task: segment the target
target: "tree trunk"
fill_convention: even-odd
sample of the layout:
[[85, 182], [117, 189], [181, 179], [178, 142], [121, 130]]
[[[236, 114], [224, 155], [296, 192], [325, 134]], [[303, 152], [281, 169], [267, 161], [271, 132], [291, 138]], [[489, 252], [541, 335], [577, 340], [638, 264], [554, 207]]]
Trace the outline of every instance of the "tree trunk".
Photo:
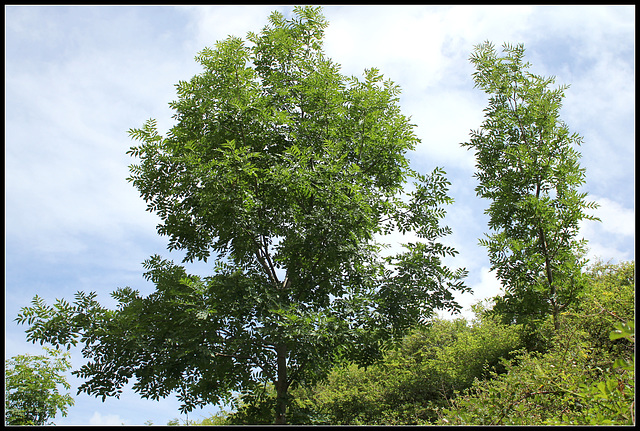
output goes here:
[[554, 328], [557, 331], [559, 328], [559, 307], [557, 301], [557, 294], [552, 272], [550, 259], [548, 251], [546, 245], [546, 237], [543, 229], [539, 227], [539, 232], [540, 240], [545, 261], [545, 266], [546, 272], [547, 282], [549, 286], [550, 300], [552, 308], [552, 313]]
[[275, 424], [286, 424], [287, 394], [288, 389], [287, 374], [287, 364], [286, 360], [287, 352], [287, 348], [286, 344], [281, 344], [276, 347], [277, 359], [277, 380], [275, 384], [276, 388], [276, 415]]
[[[539, 240], [541, 245], [543, 256], [545, 260], [545, 266], [547, 281], [549, 288], [550, 300], [552, 308], [552, 314], [555, 332], [559, 330], [559, 307], [557, 301], [557, 296], [556, 287], [554, 281], [548, 249], [547, 250], [546, 236], [543, 228], [540, 224], [538, 228]], [[538, 180], [536, 186], [536, 199], [540, 198], [541, 185], [540, 180]]]

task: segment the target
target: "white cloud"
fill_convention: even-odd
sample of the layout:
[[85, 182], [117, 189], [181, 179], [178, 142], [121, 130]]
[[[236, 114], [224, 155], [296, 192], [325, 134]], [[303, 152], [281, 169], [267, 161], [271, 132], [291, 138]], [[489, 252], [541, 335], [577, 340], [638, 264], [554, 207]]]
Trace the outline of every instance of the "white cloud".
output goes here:
[[590, 198], [595, 201], [601, 206], [591, 213], [600, 218], [601, 222], [591, 221], [583, 221], [580, 225], [580, 236], [588, 240], [588, 256], [590, 260], [601, 259], [607, 261], [611, 258], [615, 261], [626, 261], [636, 258], [633, 254], [635, 235], [635, 209], [626, 208], [618, 202], [602, 197], [594, 196]]
[[251, 31], [257, 33], [268, 24], [268, 18], [272, 11], [278, 10], [285, 15], [292, 8], [284, 6], [252, 5], [225, 5], [223, 6], [181, 6], [177, 8], [189, 14], [195, 25], [195, 35], [188, 45], [194, 52], [199, 51], [206, 47], [213, 47], [216, 42], [224, 40], [230, 36], [238, 37], [246, 40], [247, 32]]
[[460, 144], [469, 140], [469, 130], [477, 130], [482, 122], [482, 114], [483, 106], [473, 103], [473, 99], [461, 91], [450, 90], [441, 92], [433, 92], [425, 95], [420, 104], [416, 106], [414, 102], [403, 106], [404, 110], [418, 125], [416, 132], [422, 141], [416, 148], [417, 157], [427, 160], [431, 166], [444, 166], [446, 170], [456, 167], [473, 173], [475, 158], [473, 152], [463, 148]]
[[600, 242], [591, 240], [588, 244], [589, 249], [587, 254], [590, 264], [601, 260], [605, 262], [611, 261], [615, 263], [618, 262], [634, 260], [635, 256], [628, 252], [626, 247], [619, 247], [618, 244], [611, 244], [610, 242], [604, 241]]
[[[7, 87], [7, 101], [6, 160], [7, 204], [12, 210], [7, 213], [9, 236], [20, 236], [22, 247], [49, 253], [78, 253], [86, 250], [88, 237], [125, 242], [132, 229], [153, 234], [154, 217], [144, 211], [145, 205], [131, 185], [124, 180], [129, 173], [126, 166], [134, 161], [124, 154], [133, 143], [127, 135], [127, 129], [140, 126], [148, 117], [159, 116], [160, 126], [166, 126], [171, 113], [165, 106], [174, 95], [173, 84], [191, 67], [159, 56], [161, 46], [141, 48], [139, 37], [126, 39], [127, 46], [120, 46], [122, 35], [135, 28], [128, 20], [130, 9], [123, 8], [113, 15], [113, 25], [124, 24], [117, 37], [109, 38], [94, 29], [53, 61], [46, 61], [27, 48], [21, 57], [8, 57]], [[64, 45], [66, 28], [60, 16], [47, 20], [48, 44], [55, 40]], [[97, 19], [93, 24], [97, 29], [105, 25], [104, 20]], [[51, 7], [51, 16], [56, 17], [61, 9]], [[42, 21], [37, 13], [31, 13], [31, 20]], [[82, 16], [77, 9], [70, 8], [69, 13]], [[72, 33], [80, 27], [74, 22]], [[88, 15], [96, 11], [86, 8]]]
[[635, 213], [634, 209], [629, 209], [616, 202], [604, 197], [594, 197], [594, 200], [601, 206], [595, 211], [595, 215], [601, 219], [602, 223], [602, 228], [607, 232], [618, 235], [634, 237], [635, 233]]
[[103, 426], [108, 425], [126, 425], [129, 421], [124, 420], [118, 415], [112, 414], [108, 414], [103, 416], [100, 412], [95, 411], [89, 421], [89, 425]]
[[499, 280], [497, 279], [495, 271], [491, 271], [488, 267], [482, 267], [480, 271], [480, 281], [476, 284], [472, 286], [476, 297], [484, 299], [492, 297], [500, 293], [502, 286]]
[[[468, 280], [467, 284], [472, 290], [472, 294], [455, 294], [456, 300], [461, 307], [461, 316], [469, 320], [473, 319], [474, 315], [471, 309], [471, 306], [499, 295], [502, 291], [502, 285], [496, 277], [495, 271], [491, 271], [488, 267], [482, 267], [475, 270], [473, 274], [470, 274], [470, 278], [475, 279], [475, 282]], [[453, 318], [460, 317], [460, 315], [452, 315], [441, 310], [437, 315], [441, 318]]]

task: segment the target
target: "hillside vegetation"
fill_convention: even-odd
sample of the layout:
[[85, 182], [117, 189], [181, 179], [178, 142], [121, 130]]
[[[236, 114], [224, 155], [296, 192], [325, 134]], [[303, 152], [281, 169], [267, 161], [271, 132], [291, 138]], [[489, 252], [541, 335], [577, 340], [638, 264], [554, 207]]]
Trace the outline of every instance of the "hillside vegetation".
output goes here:
[[[576, 425], [635, 424], [635, 400], [634, 335], [635, 303], [634, 261], [616, 264], [595, 263], [586, 273], [588, 285], [574, 306], [562, 314], [560, 332], [553, 331], [552, 315], [538, 322], [533, 332], [519, 324], [503, 323], [501, 315], [485, 303], [474, 307], [475, 319], [432, 320], [428, 325], [417, 327], [397, 345], [388, 347], [382, 361], [365, 368], [348, 361], [335, 367], [324, 381], [312, 387], [301, 387], [294, 392], [290, 416], [295, 424], [398, 425], [403, 424], [474, 425], [518, 425], [571, 424]], [[201, 421], [201, 425], [272, 423], [271, 406], [274, 400], [272, 388], [266, 386], [264, 391], [239, 397], [235, 408]], [[532, 337], [536, 339], [535, 348], [526, 345]]]

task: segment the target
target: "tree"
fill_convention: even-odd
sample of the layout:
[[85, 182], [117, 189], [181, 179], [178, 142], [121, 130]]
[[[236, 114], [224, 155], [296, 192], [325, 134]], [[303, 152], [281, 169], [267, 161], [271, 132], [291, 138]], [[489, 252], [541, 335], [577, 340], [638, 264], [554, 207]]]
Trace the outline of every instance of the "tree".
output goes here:
[[[502, 372], [501, 359], [515, 355], [514, 351], [521, 348], [519, 325], [506, 325], [499, 322], [479, 304], [473, 308], [477, 316], [470, 322], [462, 318], [451, 320], [432, 319], [428, 324], [413, 328], [397, 345], [385, 351], [383, 360], [367, 367], [348, 361], [335, 365], [325, 379], [312, 386], [297, 387], [291, 391], [291, 406], [288, 417], [291, 424], [316, 425], [395, 425], [428, 424], [437, 419], [438, 412], [447, 405], [457, 392], [470, 387], [476, 379], [486, 379], [491, 371]], [[269, 424], [276, 391], [272, 385], [266, 385], [261, 391], [251, 394], [252, 399], [245, 397], [236, 401], [232, 410], [217, 413], [201, 424], [214, 425]]]
[[[176, 390], [186, 412], [199, 405], [225, 400], [235, 391], [252, 391], [270, 381], [276, 389], [275, 422], [285, 423], [288, 388], [319, 379], [336, 359], [346, 356], [365, 364], [378, 358], [384, 341], [400, 337], [408, 327], [429, 317], [434, 308], [459, 310], [452, 293], [469, 290], [463, 285], [464, 269], [450, 270], [441, 260], [457, 252], [437, 241], [450, 230], [438, 224], [445, 212], [442, 206], [453, 201], [447, 196], [448, 182], [440, 168], [427, 175], [412, 171], [406, 155], [419, 141], [398, 103], [399, 88], [374, 69], [365, 70], [363, 80], [341, 75], [338, 66], [323, 55], [322, 38], [327, 23], [318, 7], [297, 7], [291, 20], [274, 11], [260, 34], [248, 33], [249, 44], [234, 36], [201, 51], [196, 58], [205, 71], [177, 85], [178, 99], [171, 104], [176, 122], [165, 138], [158, 133], [155, 120], [148, 120], [142, 128], [129, 130], [131, 137], [141, 143], [128, 152], [140, 162], [131, 166], [130, 180], [159, 219], [158, 233], [169, 237], [169, 249], [185, 251], [184, 263], [215, 258], [211, 277], [189, 275], [184, 267], [155, 255], [145, 262], [145, 277], [156, 285], [156, 291], [145, 298], [131, 288], [121, 288], [112, 294], [120, 303], [115, 311], [104, 308], [96, 300], [96, 295], [79, 292], [73, 305], [59, 300], [52, 308], [36, 297], [17, 319], [30, 325], [27, 338], [57, 344], [84, 343], [83, 355], [91, 360], [76, 373], [87, 380], [79, 390], [104, 397], [118, 395], [123, 384], [135, 376], [134, 389], [144, 397], [161, 398]], [[421, 241], [404, 245], [404, 252], [382, 258], [379, 238], [395, 231], [413, 232]]]
[[70, 369], [69, 355], [53, 350], [44, 348], [49, 355], [17, 355], [5, 361], [5, 425], [44, 425], [60, 411], [66, 417], [68, 407], [73, 405], [74, 401], [69, 394], [60, 394], [59, 385], [66, 389], [70, 388], [63, 373]]
[[580, 220], [598, 220], [584, 211], [597, 208], [597, 204], [585, 201], [587, 194], [579, 191], [584, 182], [585, 170], [579, 166], [580, 153], [574, 148], [583, 142], [578, 134], [569, 132], [567, 125], [559, 120], [559, 113], [566, 86], [549, 89], [556, 79], [538, 76], [526, 71], [531, 64], [524, 62], [524, 45], [503, 45], [504, 57], [499, 57], [493, 45], [488, 42], [475, 47], [470, 59], [476, 69], [473, 75], [475, 85], [491, 96], [480, 131], [472, 131], [470, 141], [461, 145], [475, 150], [478, 184], [477, 195], [492, 200], [487, 212], [490, 218], [488, 225], [493, 232], [479, 242], [488, 249], [490, 261], [505, 289], [505, 297], [497, 298], [496, 309], [513, 320], [522, 322], [549, 314], [553, 316], [555, 329], [559, 327], [558, 319], [562, 310], [574, 300], [582, 285], [581, 271], [585, 263], [583, 259], [586, 241], [576, 239]]

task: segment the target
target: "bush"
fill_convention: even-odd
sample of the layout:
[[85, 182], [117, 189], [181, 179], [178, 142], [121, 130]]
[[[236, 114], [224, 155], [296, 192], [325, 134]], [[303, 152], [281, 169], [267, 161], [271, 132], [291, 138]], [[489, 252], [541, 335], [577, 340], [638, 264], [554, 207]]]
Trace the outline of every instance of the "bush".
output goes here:
[[524, 353], [514, 361], [505, 361], [506, 373], [486, 381], [476, 381], [472, 387], [453, 401], [451, 406], [442, 410], [438, 423], [457, 425], [532, 425], [555, 424], [593, 425], [600, 424], [634, 424], [634, 377], [633, 360], [618, 360], [609, 363], [609, 367], [603, 370], [596, 365], [603, 362], [601, 358], [593, 357], [599, 352], [591, 347], [577, 331], [570, 334], [566, 332], [557, 338], [556, 347], [546, 354], [536, 352]]
[[623, 262], [616, 264], [597, 262], [587, 271], [587, 276], [590, 281], [575, 306], [566, 313], [567, 318], [573, 319], [574, 324], [587, 332], [594, 347], [608, 352], [617, 356], [632, 353], [628, 350], [632, 345], [623, 338], [612, 341], [609, 336], [611, 329], [615, 324], [623, 322], [633, 322], [635, 317], [635, 301], [634, 262]]
[[327, 380], [314, 388], [312, 399], [315, 410], [326, 424], [420, 424], [429, 423], [437, 418], [437, 411], [446, 405], [455, 392], [469, 387], [475, 379], [483, 379], [491, 373], [499, 373], [503, 371], [500, 358], [507, 357], [520, 346], [519, 332], [520, 327], [516, 325], [503, 325], [484, 313], [481, 307], [477, 307], [478, 317], [471, 324], [464, 319], [449, 320], [435, 320], [427, 327], [417, 329], [407, 336], [397, 348], [388, 351], [381, 363], [363, 369], [351, 363], [334, 369], [329, 375]]
[[590, 280], [577, 303], [563, 315], [561, 329], [549, 340], [552, 347], [546, 352], [524, 352], [513, 360], [503, 362], [507, 372], [501, 375], [493, 374], [489, 380], [474, 382], [473, 386], [454, 400], [448, 408], [442, 409], [438, 423], [461, 425], [532, 425], [555, 424], [593, 425], [606, 424], [635, 424], [634, 407], [635, 374], [634, 369], [634, 330], [635, 308], [634, 263], [624, 263], [616, 265], [596, 263], [587, 274]]

